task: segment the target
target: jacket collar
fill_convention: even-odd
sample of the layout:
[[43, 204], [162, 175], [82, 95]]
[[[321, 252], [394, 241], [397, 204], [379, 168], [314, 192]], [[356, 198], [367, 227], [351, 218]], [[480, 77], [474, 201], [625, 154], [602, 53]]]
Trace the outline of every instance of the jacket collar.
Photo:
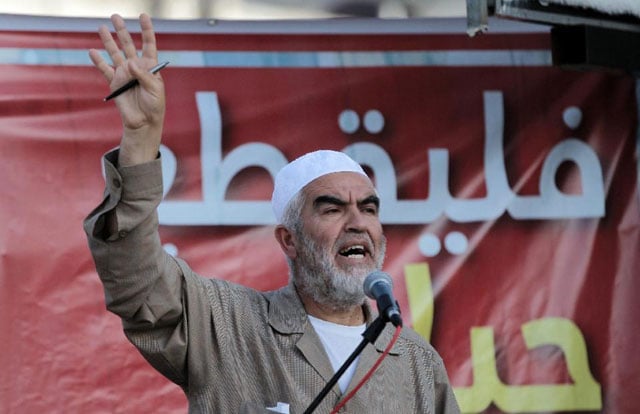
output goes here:
[[[278, 290], [271, 292], [270, 298], [269, 315], [269, 323], [274, 330], [284, 335], [308, 333], [308, 329], [314, 330], [308, 321], [307, 314], [295, 288], [291, 282], [289, 284]], [[395, 329], [391, 324], [388, 324], [375, 342], [375, 347], [378, 352], [383, 352], [387, 345], [392, 339]], [[363, 306], [367, 327], [378, 316], [371, 306], [368, 300]], [[389, 354], [397, 355], [402, 353], [402, 346], [396, 342], [392, 348]]]
[[[308, 320], [307, 314], [301, 301], [292, 283], [268, 295], [270, 301], [269, 312], [269, 323], [273, 329], [283, 335], [300, 335], [295, 345], [309, 363], [327, 383], [334, 374], [333, 368], [328, 358], [321, 342], [312, 325]], [[392, 324], [387, 324], [375, 343], [375, 347], [367, 346], [363, 349], [353, 377], [346, 392], [350, 392], [357, 383], [365, 376], [369, 369], [374, 365], [380, 354], [391, 340], [394, 332]], [[365, 303], [364, 308], [365, 317], [368, 325], [376, 318], [369, 303]], [[396, 356], [401, 353], [401, 346], [396, 342], [390, 352], [390, 356]], [[335, 396], [340, 397], [341, 393], [337, 382], [331, 391]]]

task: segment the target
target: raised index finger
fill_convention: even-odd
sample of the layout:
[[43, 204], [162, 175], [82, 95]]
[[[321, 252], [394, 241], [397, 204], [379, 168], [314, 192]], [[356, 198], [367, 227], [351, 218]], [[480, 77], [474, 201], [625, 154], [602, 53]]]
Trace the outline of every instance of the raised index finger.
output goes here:
[[142, 49], [142, 56], [157, 61], [157, 50], [155, 34], [150, 16], [145, 13], [140, 15], [140, 22], [142, 42], [143, 42]]

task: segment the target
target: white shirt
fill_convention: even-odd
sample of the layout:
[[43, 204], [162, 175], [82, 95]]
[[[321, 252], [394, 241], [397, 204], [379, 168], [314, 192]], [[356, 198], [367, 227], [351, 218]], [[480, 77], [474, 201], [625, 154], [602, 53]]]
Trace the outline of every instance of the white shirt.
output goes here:
[[[338, 370], [363, 340], [362, 334], [366, 328], [366, 324], [355, 326], [347, 326], [334, 323], [319, 319], [312, 316], [308, 315], [309, 320], [315, 329], [323, 345], [335, 372]], [[342, 392], [345, 392], [355, 372], [359, 355], [339, 379], [338, 384]]]

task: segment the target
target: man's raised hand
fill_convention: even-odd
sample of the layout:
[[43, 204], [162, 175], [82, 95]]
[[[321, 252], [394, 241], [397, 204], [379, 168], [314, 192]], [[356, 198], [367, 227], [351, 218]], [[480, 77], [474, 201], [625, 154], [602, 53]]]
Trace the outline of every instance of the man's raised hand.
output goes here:
[[120, 146], [119, 165], [124, 166], [150, 161], [156, 158], [160, 144], [165, 110], [165, 101], [164, 86], [160, 75], [148, 73], [149, 69], [157, 64], [157, 52], [155, 35], [151, 19], [146, 13], [139, 16], [142, 39], [142, 49], [139, 55], [132, 38], [126, 27], [124, 19], [115, 13], [111, 18], [120, 46], [113, 37], [108, 27], [104, 25], [99, 28], [99, 35], [105, 49], [112, 61], [112, 65], [105, 61], [98, 50], [92, 49], [88, 52], [93, 63], [106, 79], [112, 91], [116, 89], [132, 79], [138, 79], [139, 85], [122, 94], [114, 99], [120, 113], [124, 130]]

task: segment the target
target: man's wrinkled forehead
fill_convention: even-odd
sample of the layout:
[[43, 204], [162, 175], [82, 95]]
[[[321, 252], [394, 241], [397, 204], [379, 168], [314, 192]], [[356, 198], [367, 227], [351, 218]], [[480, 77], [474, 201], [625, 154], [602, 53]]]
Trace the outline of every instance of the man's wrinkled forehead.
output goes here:
[[339, 172], [327, 174], [317, 178], [306, 185], [300, 192], [304, 194], [305, 199], [315, 204], [319, 203], [315, 200], [334, 200], [334, 204], [362, 203], [366, 200], [378, 199], [376, 190], [370, 178], [361, 174], [350, 172]]
[[330, 150], [321, 150], [308, 153], [291, 162], [281, 169], [276, 176], [272, 198], [272, 207], [278, 223], [281, 223], [284, 212], [288, 204], [295, 195], [300, 192], [303, 188], [317, 179], [333, 173], [345, 172], [349, 172], [358, 174], [368, 178], [368, 177], [360, 165], [344, 153]]

